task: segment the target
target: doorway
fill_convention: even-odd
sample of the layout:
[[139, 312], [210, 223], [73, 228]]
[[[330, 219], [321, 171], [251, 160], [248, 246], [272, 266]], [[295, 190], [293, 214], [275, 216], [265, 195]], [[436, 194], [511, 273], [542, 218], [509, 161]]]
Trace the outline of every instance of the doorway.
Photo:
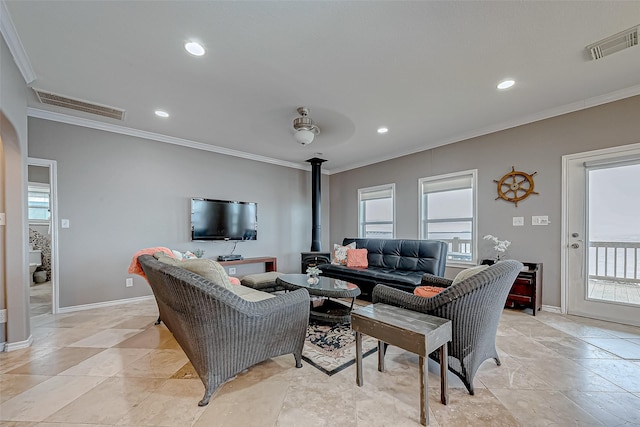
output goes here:
[[58, 259], [57, 198], [57, 166], [55, 161], [46, 159], [28, 158], [28, 192], [27, 203], [28, 219], [30, 278], [29, 282], [30, 306], [30, 314], [32, 318], [40, 315], [58, 312]]
[[562, 267], [562, 300], [563, 312], [576, 315], [634, 325], [640, 325], [640, 222], [639, 218], [640, 206], [640, 150], [640, 144], [563, 156], [563, 176], [565, 183], [563, 188]]

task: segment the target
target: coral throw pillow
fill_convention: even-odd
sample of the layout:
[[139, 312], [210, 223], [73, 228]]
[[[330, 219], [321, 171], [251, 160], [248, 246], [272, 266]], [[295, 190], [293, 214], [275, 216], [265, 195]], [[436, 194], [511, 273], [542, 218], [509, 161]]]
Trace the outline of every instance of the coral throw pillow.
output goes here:
[[368, 268], [367, 249], [347, 249], [347, 267]]
[[347, 265], [347, 250], [352, 249], [356, 249], [356, 244], [357, 243], [353, 242], [345, 246], [334, 244], [333, 257], [332, 264], [343, 265]]
[[447, 288], [443, 288], [431, 286], [419, 286], [414, 289], [414, 295], [420, 296], [423, 297], [432, 297], [438, 294], [446, 289]]

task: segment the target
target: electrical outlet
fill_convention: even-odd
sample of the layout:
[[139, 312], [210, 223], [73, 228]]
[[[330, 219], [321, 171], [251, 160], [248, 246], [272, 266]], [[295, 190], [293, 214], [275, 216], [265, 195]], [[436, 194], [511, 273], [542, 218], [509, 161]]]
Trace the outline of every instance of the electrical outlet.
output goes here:
[[127, 278], [126, 281], [126, 285], [124, 286], [129, 287], [133, 287], [133, 278]]
[[1, 309], [0, 312], [0, 324], [5, 323], [7, 323], [7, 309]]
[[537, 226], [544, 226], [549, 225], [549, 221], [548, 216], [544, 215], [546, 216], [532, 216], [532, 225]]
[[229, 274], [232, 275], [236, 274], [236, 270], [237, 271], [235, 267], [230, 267], [229, 270]]

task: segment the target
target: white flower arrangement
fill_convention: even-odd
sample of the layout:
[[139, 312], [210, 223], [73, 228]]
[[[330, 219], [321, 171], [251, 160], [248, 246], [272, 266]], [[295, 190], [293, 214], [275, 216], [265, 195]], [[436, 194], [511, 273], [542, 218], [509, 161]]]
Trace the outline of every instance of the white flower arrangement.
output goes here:
[[507, 240], [499, 240], [496, 236], [490, 235], [484, 235], [483, 239], [492, 241], [495, 244], [494, 249], [496, 252], [496, 260], [498, 260], [499, 261], [501, 257], [507, 249], [510, 246], [511, 242]]
[[317, 276], [321, 274], [321, 270], [317, 267], [313, 266], [314, 267], [308, 267], [306, 271], [307, 275], [311, 277]]

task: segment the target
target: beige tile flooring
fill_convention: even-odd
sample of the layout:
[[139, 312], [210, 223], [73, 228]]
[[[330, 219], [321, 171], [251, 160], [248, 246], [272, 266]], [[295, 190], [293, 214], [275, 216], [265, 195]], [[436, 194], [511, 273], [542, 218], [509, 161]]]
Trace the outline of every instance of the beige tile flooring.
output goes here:
[[[364, 365], [364, 387], [355, 386], [355, 366], [329, 377], [305, 363], [302, 369], [295, 369], [293, 355], [281, 356], [252, 367], [224, 385], [204, 408], [196, 406], [205, 389], [198, 379], [182, 379], [177, 373], [187, 362], [187, 358], [165, 327], [153, 325], [157, 315], [156, 303], [148, 301], [58, 315], [45, 314], [32, 318], [34, 343], [31, 348], [0, 354], [0, 425], [11, 426], [310, 426], [417, 426], [419, 417], [418, 357], [393, 347], [388, 348], [386, 373], [377, 373], [376, 356], [366, 357]], [[484, 363], [475, 378], [475, 396], [468, 395], [457, 377], [450, 375], [450, 404], [440, 405], [438, 367], [431, 361], [429, 365], [430, 420], [432, 426], [621, 426], [640, 425], [640, 328], [543, 312], [534, 317], [527, 311], [505, 309], [501, 319], [497, 343], [503, 364], [497, 367], [491, 360]]]

